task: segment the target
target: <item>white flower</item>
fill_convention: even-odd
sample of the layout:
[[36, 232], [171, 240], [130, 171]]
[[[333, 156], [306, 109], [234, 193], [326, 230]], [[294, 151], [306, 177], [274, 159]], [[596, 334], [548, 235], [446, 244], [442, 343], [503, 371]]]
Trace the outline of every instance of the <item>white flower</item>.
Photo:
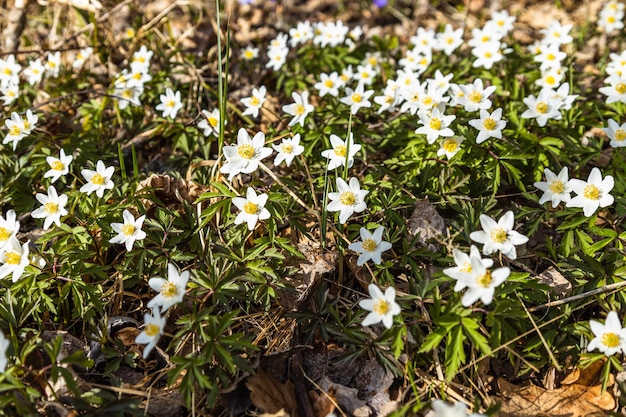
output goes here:
[[53, 54], [49, 53], [45, 65], [46, 72], [53, 77], [58, 77], [60, 69], [60, 52], [57, 51]]
[[539, 31], [544, 35], [543, 42], [547, 44], [555, 44], [562, 45], [567, 44], [572, 42], [573, 38], [569, 33], [573, 26], [573, 24], [568, 24], [562, 25], [557, 21], [553, 21], [547, 28]]
[[151, 59], [153, 55], [153, 51], [147, 49], [145, 45], [142, 45], [140, 49], [133, 54], [131, 61], [131, 67], [133, 70], [140, 70], [144, 72], [148, 72]]
[[258, 167], [261, 160], [272, 153], [272, 149], [264, 147], [265, 141], [265, 133], [259, 132], [251, 139], [247, 131], [243, 128], [238, 131], [237, 146], [225, 146], [223, 150], [224, 155], [227, 161], [220, 170], [220, 173], [229, 174], [228, 180], [231, 181], [234, 176], [240, 173], [244, 173], [248, 174], [254, 172]]
[[106, 167], [104, 163], [100, 160], [98, 160], [96, 166], [96, 170], [82, 169], [81, 174], [87, 182], [80, 188], [80, 192], [86, 193], [88, 195], [95, 191], [98, 197], [102, 198], [105, 190], [114, 188], [114, 184], [111, 178], [114, 172], [114, 167]]
[[10, 105], [14, 101], [19, 97], [19, 85], [12, 82], [10, 82], [5, 85], [0, 86], [0, 93], [3, 93], [0, 97], [3, 101], [6, 106]]
[[240, 224], [246, 222], [250, 231], [254, 230], [255, 227], [258, 220], [265, 220], [270, 218], [270, 212], [264, 207], [268, 199], [268, 195], [264, 193], [257, 195], [253, 188], [249, 187], [246, 193], [246, 198], [238, 197], [233, 197], [232, 202], [240, 211], [234, 222], [236, 224]]
[[499, 40], [494, 41], [480, 44], [472, 49], [471, 52], [476, 58], [472, 65], [475, 68], [483, 67], [486, 69], [491, 69], [495, 63], [500, 61], [504, 58], [501, 51], [502, 45]]
[[356, 153], [361, 149], [361, 145], [354, 143], [353, 135], [351, 132], [348, 140], [344, 141], [336, 135], [332, 134], [331, 133], [330, 140], [332, 148], [322, 152], [321, 155], [329, 160], [328, 166], [327, 170], [332, 170], [340, 166], [345, 166], [347, 159], [348, 168], [352, 167]]
[[365, 318], [362, 323], [363, 326], [370, 326], [382, 322], [387, 329], [391, 328], [394, 316], [400, 314], [401, 310], [400, 306], [395, 301], [396, 293], [394, 287], [388, 287], [383, 295], [382, 291], [374, 284], [372, 283], [367, 287], [371, 298], [359, 301], [359, 306], [365, 310], [370, 311]]
[[204, 136], [208, 136], [212, 133], [215, 137], [219, 136], [219, 131], [220, 113], [219, 109], [215, 108], [210, 112], [207, 110], [202, 110], [202, 115], [204, 116], [198, 124], [198, 128], [203, 129]]
[[67, 214], [67, 210], [64, 208], [69, 198], [63, 194], [59, 196], [54, 186], [48, 186], [48, 194], [36, 193], [36, 199], [43, 205], [31, 213], [32, 218], [45, 218], [43, 227], [46, 231], [53, 222], [59, 227], [61, 223], [59, 218]]
[[[439, 399], [432, 401], [431, 405], [432, 409], [435, 413], [433, 417], [468, 417], [467, 410], [467, 406], [461, 402], [457, 402], [453, 405], [449, 405], [443, 401]], [[469, 417], [487, 417], [482, 414], [473, 413]]]
[[23, 130], [25, 135], [29, 135], [35, 127], [38, 120], [38, 116], [34, 115], [30, 109], [28, 110], [27, 110], [23, 118], [22, 117]]
[[332, 72], [331, 74], [321, 73], [320, 76], [320, 81], [313, 86], [319, 91], [319, 97], [324, 97], [327, 93], [334, 97], [337, 97], [339, 93], [338, 90], [342, 83], [337, 72]]
[[331, 200], [327, 207], [328, 212], [340, 211], [339, 222], [343, 224], [354, 213], [364, 211], [367, 207], [364, 198], [370, 191], [360, 189], [359, 179], [352, 177], [347, 184], [342, 178], [336, 178], [337, 192], [332, 192], [328, 194], [328, 198]]
[[447, 158], [450, 159], [461, 149], [460, 145], [464, 140], [464, 138], [460, 136], [455, 136], [448, 138], [444, 139], [441, 144], [441, 148], [437, 152], [437, 156], [442, 157], [440, 156], [446, 155]]
[[159, 310], [153, 310], [153, 314], [145, 313], [144, 318], [145, 326], [143, 331], [135, 338], [135, 343], [146, 344], [143, 353], [143, 359], [146, 359], [156, 344], [163, 333], [166, 322], [166, 318], [160, 316]]
[[0, 279], [12, 274], [12, 281], [17, 282], [30, 262], [29, 257], [29, 241], [21, 245], [17, 238], [11, 237], [6, 243], [0, 251]]
[[7, 365], [8, 361], [7, 352], [8, 348], [10, 345], [10, 341], [5, 337], [3, 332], [1, 330], [0, 333], [0, 374], [4, 373], [6, 370]]
[[352, 114], [356, 114], [360, 108], [366, 108], [371, 107], [371, 103], [368, 98], [374, 93], [374, 90], [370, 90], [364, 91], [364, 87], [363, 84], [359, 84], [355, 90], [350, 88], [346, 88], [346, 97], [341, 98], [340, 101], [345, 104], [349, 105]]
[[23, 72], [24, 77], [26, 77], [28, 82], [31, 86], [41, 81], [44, 73], [45, 72], [45, 68], [40, 59], [37, 59], [30, 62], [29, 65]]
[[434, 108], [430, 114], [424, 113], [419, 114], [420, 121], [423, 125], [415, 130], [415, 133], [420, 134], [425, 134], [428, 142], [430, 144], [434, 143], [438, 137], [449, 137], [454, 135], [454, 131], [448, 127], [452, 121], [456, 119], [456, 115], [445, 115], [440, 112], [439, 108]]
[[616, 102], [621, 102], [626, 103], [626, 77], [626, 73], [622, 76], [617, 76], [611, 77], [609, 81], [610, 85], [598, 89], [599, 92], [607, 96], [606, 103], [609, 104]]
[[538, 125], [542, 127], [546, 125], [548, 119], [560, 120], [562, 116], [560, 112], [561, 100], [550, 97], [547, 89], [542, 89], [536, 99], [534, 95], [524, 98], [523, 101], [528, 107], [528, 109], [522, 113], [521, 118], [536, 118]]
[[357, 261], [357, 266], [361, 266], [371, 259], [376, 264], [381, 264], [381, 254], [392, 247], [391, 243], [382, 240], [382, 236], [384, 231], [384, 226], [379, 226], [373, 233], [363, 227], [360, 228], [360, 233], [361, 241], [354, 242], [349, 245], [349, 249], [360, 254]]
[[6, 120], [5, 124], [8, 130], [8, 133], [3, 140], [3, 144], [12, 143], [13, 149], [14, 150], [16, 149], [17, 145], [23, 138], [27, 136], [25, 129], [24, 121], [17, 112], [11, 112], [11, 118]]
[[304, 122], [307, 115], [314, 110], [314, 106], [308, 103], [308, 92], [304, 91], [301, 95], [295, 92], [291, 93], [295, 103], [283, 106], [282, 110], [286, 113], [293, 116], [293, 117], [288, 126], [290, 127], [298, 123], [302, 126], [304, 126]]
[[614, 147], [622, 147], [626, 146], [626, 123], [619, 125], [614, 119], [608, 119], [608, 127], [602, 129], [607, 135], [610, 140], [610, 145]]
[[179, 91], [174, 92], [171, 88], [168, 87], [165, 94], [160, 94], [160, 99], [161, 103], [154, 108], [158, 111], [162, 111], [162, 117], [168, 117], [175, 118], [177, 113], [182, 107], [181, 97]]
[[247, 61], [250, 61], [258, 57], [258, 48], [255, 48], [251, 46], [246, 46], [241, 52], [241, 58], [242, 58]]
[[528, 238], [513, 229], [514, 223], [514, 215], [512, 211], [507, 211], [497, 222], [488, 216], [481, 214], [479, 218], [483, 230], [472, 232], [469, 237], [476, 242], [484, 244], [483, 250], [483, 254], [488, 255], [499, 250], [504, 255], [514, 260], [517, 257], [515, 245], [520, 245], [527, 242]]
[[454, 30], [450, 24], [446, 24], [443, 32], [436, 34], [436, 41], [434, 45], [433, 44], [434, 49], [441, 50], [448, 56], [450, 56], [454, 50], [463, 44], [463, 28], [459, 28]]
[[587, 181], [572, 178], [569, 182], [571, 190], [577, 194], [565, 205], [568, 207], [582, 207], [585, 216], [589, 217], [599, 208], [608, 206], [614, 203], [614, 197], [608, 193], [613, 189], [614, 183], [614, 178], [608, 175], [603, 179], [599, 169], [595, 166], [590, 173]]
[[20, 64], [16, 62], [15, 57], [13, 54], [8, 55], [6, 60], [1, 58], [0, 59], [0, 86], [5, 86], [9, 84], [19, 84], [19, 74], [22, 68]]
[[285, 161], [287, 166], [290, 166], [294, 158], [304, 152], [304, 147], [298, 143], [300, 143], [300, 134], [298, 133], [291, 138], [283, 138], [281, 144], [277, 145], [272, 145], [273, 149], [277, 152], [277, 154], [274, 161], [274, 165], [279, 165], [283, 161]]
[[480, 109], [480, 118], [471, 120], [467, 123], [480, 131], [476, 139], [476, 143], [479, 144], [491, 137], [499, 139], [502, 138], [502, 131], [508, 122], [501, 120], [502, 114], [502, 108], [497, 108], [490, 114], [488, 110]]
[[10, 239], [15, 237], [20, 227], [20, 223], [16, 219], [16, 214], [14, 210], [11, 209], [6, 212], [6, 219], [0, 215], [0, 251]]
[[141, 230], [141, 228], [145, 219], [145, 214], [135, 219], [131, 212], [124, 210], [123, 215], [124, 223], [111, 223], [112, 228], [118, 235], [110, 239], [110, 243], [116, 243], [125, 244], [127, 251], [131, 251], [135, 241], [144, 239], [146, 237], [146, 233]]
[[605, 325], [595, 320], [590, 320], [590, 326], [594, 336], [587, 347], [588, 352], [596, 349], [603, 353], [608, 357], [616, 353], [626, 353], [626, 329], [622, 327], [617, 312], [612, 311], [607, 314]]
[[482, 109], [489, 109], [492, 104], [491, 100], [489, 98], [496, 89], [496, 86], [491, 86], [484, 88], [482, 79], [478, 78], [472, 84], [462, 85], [461, 88], [463, 92], [464, 99], [463, 104], [466, 111], [476, 111]]
[[266, 68], [271, 68], [275, 71], [277, 71], [283, 66], [286, 61], [287, 55], [289, 53], [289, 49], [287, 47], [280, 46], [276, 47], [269, 47], [267, 54], [269, 60], [266, 65]]
[[266, 99], [266, 87], [262, 85], [259, 89], [253, 88], [252, 92], [252, 96], [244, 98], [240, 101], [247, 107], [241, 115], [252, 115], [253, 117], [257, 117], [262, 106]]
[[69, 166], [73, 159], [73, 155], [65, 155], [64, 149], [61, 149], [59, 158], [51, 156], [46, 157], [46, 162], [50, 165], [50, 169], [44, 174], [44, 178], [50, 177], [52, 183], [56, 182], [60, 177], [66, 175], [69, 171]]
[[87, 59], [91, 56], [93, 52], [93, 48], [91, 47], [85, 47], [78, 52], [72, 64], [73, 69], [77, 69], [83, 66]]
[[567, 167], [563, 167], [558, 175], [547, 168], [544, 169], [544, 173], [546, 178], [546, 182], [535, 182], [533, 185], [544, 193], [539, 201], [539, 205], [548, 201], [552, 201], [552, 207], [556, 208], [561, 201], [568, 203], [571, 198], [571, 192]]
[[149, 302], [147, 306], [158, 312], [160, 306], [160, 311], [164, 312], [172, 306], [182, 301], [186, 291], [186, 287], [191, 273], [188, 271], [179, 272], [178, 268], [172, 263], [168, 263], [168, 279], [157, 277], [150, 278], [148, 283], [151, 288], [159, 293]]

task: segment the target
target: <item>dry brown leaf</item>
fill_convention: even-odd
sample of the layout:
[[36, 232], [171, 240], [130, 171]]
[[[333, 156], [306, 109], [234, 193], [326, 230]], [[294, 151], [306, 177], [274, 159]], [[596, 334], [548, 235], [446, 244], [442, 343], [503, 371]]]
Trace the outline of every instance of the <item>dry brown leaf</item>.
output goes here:
[[512, 384], [501, 378], [498, 382], [503, 402], [500, 417], [530, 417], [540, 416], [569, 417], [598, 417], [607, 415], [606, 411], [614, 409], [616, 405], [615, 399], [608, 389], [602, 393], [602, 385], [598, 378], [604, 363], [599, 361], [582, 370], [575, 370], [563, 380], [561, 388], [551, 390], [539, 387], [533, 384], [521, 387]]
[[362, 414], [365, 409], [369, 409], [366, 404], [366, 400], [361, 400], [358, 396], [359, 390], [355, 388], [351, 388], [340, 384], [335, 383], [325, 376], [318, 382], [320, 387], [327, 391], [333, 390], [335, 394], [335, 397], [340, 408], [352, 415]]
[[422, 246], [426, 246], [430, 251], [438, 251], [438, 245], [431, 243], [427, 243], [428, 240], [433, 239], [445, 233], [445, 224], [444, 220], [435, 209], [428, 199], [428, 198], [421, 200], [417, 200], [414, 204], [415, 208], [408, 222], [409, 233], [416, 236], [419, 232], [419, 241]]
[[[171, 207], [179, 206], [184, 202], [193, 204], [202, 193], [207, 192], [209, 188], [188, 180], [172, 177], [167, 174], [153, 174], [138, 184], [136, 193], [140, 193], [145, 188], [154, 188], [154, 196], [163, 202], [164, 205]], [[153, 206], [153, 202], [147, 199], [143, 199], [144, 206], [148, 209]]]
[[536, 277], [540, 283], [545, 284], [551, 287], [553, 292], [561, 297], [565, 297], [571, 293], [572, 288], [572, 284], [558, 271], [552, 265]]
[[278, 413], [282, 410], [289, 415], [296, 416], [297, 408], [297, 402], [293, 384], [289, 380], [284, 383], [277, 382], [270, 374], [265, 372], [262, 368], [257, 368], [257, 374], [247, 378], [246, 382], [246, 386], [250, 391], [250, 398], [254, 406], [267, 413]]
[[321, 393], [311, 390], [309, 394], [313, 408], [317, 417], [324, 417], [331, 413], [336, 409], [335, 405], [336, 401], [334, 397], [334, 390], [331, 389], [327, 392]]

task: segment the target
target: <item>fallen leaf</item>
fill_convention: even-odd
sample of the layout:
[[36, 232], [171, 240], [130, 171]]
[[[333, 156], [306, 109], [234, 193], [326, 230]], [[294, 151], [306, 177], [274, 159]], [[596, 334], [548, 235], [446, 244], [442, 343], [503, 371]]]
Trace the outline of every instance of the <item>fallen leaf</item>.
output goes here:
[[[280, 383], [274, 379], [271, 375], [259, 367], [256, 374], [247, 378], [246, 382], [246, 386], [250, 391], [250, 398], [254, 406], [266, 413], [290, 416], [295, 416], [297, 409], [297, 403], [293, 384], [288, 380], [284, 383]], [[276, 414], [282, 411], [287, 414]]]
[[334, 390], [330, 389], [329, 391], [321, 393], [311, 390], [309, 393], [315, 414], [318, 417], [324, 417], [333, 412], [334, 412], [335, 408], [336, 399], [334, 397]]
[[502, 378], [498, 379], [498, 386], [501, 392], [502, 408], [499, 416], [504, 417], [529, 417], [542, 416], [565, 417], [598, 417], [607, 415], [606, 411], [614, 409], [616, 405], [615, 399], [608, 389], [602, 393], [602, 385], [598, 378], [604, 363], [599, 361], [584, 369], [574, 371], [562, 381], [562, 387], [557, 389], [546, 389], [532, 384], [520, 387], [510, 383]]
[[565, 297], [571, 293], [572, 288], [572, 284], [557, 270], [552, 265], [536, 277], [540, 283], [545, 284], [551, 287], [554, 293], [561, 297]]
[[435, 209], [428, 199], [427, 197], [426, 199], [416, 201], [414, 204], [415, 208], [409, 220], [408, 225], [409, 233], [412, 235], [419, 235], [419, 242], [421, 246], [426, 246], [430, 251], [438, 251], [438, 245], [431, 243], [427, 243], [428, 240], [433, 239], [445, 233], [445, 224], [444, 220]]

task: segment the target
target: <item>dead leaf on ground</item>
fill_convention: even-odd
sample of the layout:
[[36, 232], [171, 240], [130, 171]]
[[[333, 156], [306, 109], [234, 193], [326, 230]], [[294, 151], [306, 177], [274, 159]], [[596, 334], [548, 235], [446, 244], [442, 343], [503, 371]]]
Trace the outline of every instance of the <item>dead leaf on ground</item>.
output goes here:
[[602, 385], [599, 378], [604, 362], [598, 361], [584, 369], [574, 371], [563, 380], [561, 388], [550, 390], [532, 384], [522, 387], [512, 384], [501, 378], [498, 381], [498, 386], [501, 392], [502, 408], [499, 416], [504, 417], [531, 417], [540, 416], [569, 417], [598, 417], [607, 415], [606, 411], [614, 409], [616, 405], [615, 399], [608, 389], [602, 393]]
[[568, 296], [571, 292], [572, 288], [572, 284], [557, 270], [552, 265], [536, 277], [540, 283], [545, 284], [551, 287], [553, 292], [559, 296], [564, 297]]
[[266, 413], [279, 413], [282, 409], [287, 415], [296, 416], [297, 409], [297, 402], [294, 387], [291, 381], [280, 383], [269, 374], [259, 367], [256, 374], [247, 378], [246, 382], [246, 386], [250, 391], [250, 398], [255, 407], [259, 408]]
[[408, 225], [409, 231], [411, 235], [415, 235], [419, 234], [419, 242], [421, 246], [426, 246], [430, 251], [438, 251], [438, 245], [426, 242], [429, 240], [445, 234], [445, 224], [444, 220], [435, 209], [428, 199], [428, 198], [421, 200], [417, 200], [414, 204], [415, 208], [409, 220]]
[[[136, 193], [140, 194], [143, 189], [148, 188], [154, 188], [154, 196], [160, 200], [165, 206], [172, 207], [179, 207], [185, 202], [192, 205], [202, 193], [207, 192], [209, 188], [196, 183], [192, 181], [179, 178], [172, 177], [167, 174], [153, 174], [138, 184]], [[146, 199], [142, 199], [144, 206], [149, 209], [155, 204], [150, 200]]]
[[319, 393], [313, 390], [312, 389], [309, 393], [316, 417], [324, 417], [331, 413], [335, 412], [335, 406], [336, 400], [334, 397], [334, 390], [331, 389], [329, 392]]

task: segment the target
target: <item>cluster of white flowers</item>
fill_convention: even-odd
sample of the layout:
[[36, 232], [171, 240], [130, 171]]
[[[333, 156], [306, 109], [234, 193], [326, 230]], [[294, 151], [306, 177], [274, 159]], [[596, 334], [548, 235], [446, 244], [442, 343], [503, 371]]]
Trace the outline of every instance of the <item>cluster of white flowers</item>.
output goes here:
[[508, 12], [504, 10], [494, 12], [490, 20], [488, 20], [482, 28], [476, 28], [472, 30], [472, 38], [468, 41], [468, 45], [472, 47], [471, 53], [475, 58], [473, 63], [473, 67], [482, 67], [486, 69], [491, 69], [495, 63], [501, 61], [504, 55], [512, 51], [502, 40], [513, 29], [513, 25], [516, 19], [514, 16], [510, 16]]
[[121, 71], [115, 78], [113, 83], [114, 95], [117, 99], [118, 107], [123, 110], [130, 104], [137, 106], [141, 106], [140, 97], [143, 93], [145, 83], [151, 81], [152, 77], [149, 73], [151, 59], [154, 53], [149, 50], [143, 44], [140, 49], [133, 54], [130, 63], [130, 69], [126, 68]]
[[536, 119], [538, 125], [544, 127], [550, 119], [559, 120], [563, 117], [561, 111], [571, 109], [573, 101], [579, 96], [570, 94], [570, 85], [564, 81], [566, 69], [562, 65], [563, 60], [568, 56], [560, 49], [573, 41], [569, 33], [573, 24], [562, 25], [559, 21], [552, 21], [541, 33], [545, 36], [531, 47], [535, 53], [534, 61], [540, 64], [539, 68], [541, 75], [535, 83], [541, 88], [538, 96], [530, 95], [522, 100], [529, 108], [521, 114], [521, 118]]
[[[596, 167], [592, 169], [586, 181], [578, 179], [569, 179], [568, 171], [568, 167], [563, 167], [558, 175], [547, 168], [543, 169], [547, 181], [535, 182], [534, 186], [544, 192], [538, 203], [542, 204], [549, 201], [553, 202], [551, 207], [555, 208], [562, 202], [566, 203], [566, 207], [573, 207], [582, 208], [585, 216], [590, 217], [600, 208], [606, 207], [614, 203], [614, 198], [610, 193], [614, 186], [614, 180], [612, 176], [608, 175], [603, 178], [600, 170]], [[571, 192], [577, 193], [575, 197], [571, 198]]]
[[165, 313], [169, 308], [183, 300], [190, 275], [189, 271], [180, 272], [174, 263], [168, 263], [168, 271], [167, 278], [155, 277], [149, 279], [149, 286], [159, 293], [148, 303], [147, 307], [151, 309], [151, 313], [144, 314], [144, 330], [136, 337], [135, 342], [146, 345], [143, 351], [143, 358], [146, 359], [155, 346], [163, 333], [166, 322], [166, 317], [160, 315]]
[[598, 89], [598, 91], [607, 96], [606, 99], [606, 103], [610, 104], [618, 102], [626, 103], [626, 51], [622, 51], [620, 54], [612, 53], [609, 56], [610, 60], [606, 67], [606, 74], [609, 76], [603, 81], [608, 85]]
[[[457, 249], [453, 249], [453, 256], [456, 266], [443, 270], [445, 274], [456, 280], [454, 291], [459, 292], [467, 287], [467, 291], [462, 298], [462, 304], [467, 307], [480, 299], [486, 306], [492, 302], [495, 292], [495, 288], [506, 280], [510, 274], [510, 270], [507, 266], [491, 270], [493, 259], [483, 259], [478, 249], [473, 244], [468, 255]], [[517, 255], [515, 246], [524, 244], [528, 241], [527, 237], [514, 230], [514, 216], [512, 211], [507, 211], [497, 222], [490, 217], [482, 214], [479, 219], [483, 230], [471, 232], [470, 236], [472, 240], [483, 244], [483, 255], [489, 255], [498, 251], [511, 259], [516, 259]]]

